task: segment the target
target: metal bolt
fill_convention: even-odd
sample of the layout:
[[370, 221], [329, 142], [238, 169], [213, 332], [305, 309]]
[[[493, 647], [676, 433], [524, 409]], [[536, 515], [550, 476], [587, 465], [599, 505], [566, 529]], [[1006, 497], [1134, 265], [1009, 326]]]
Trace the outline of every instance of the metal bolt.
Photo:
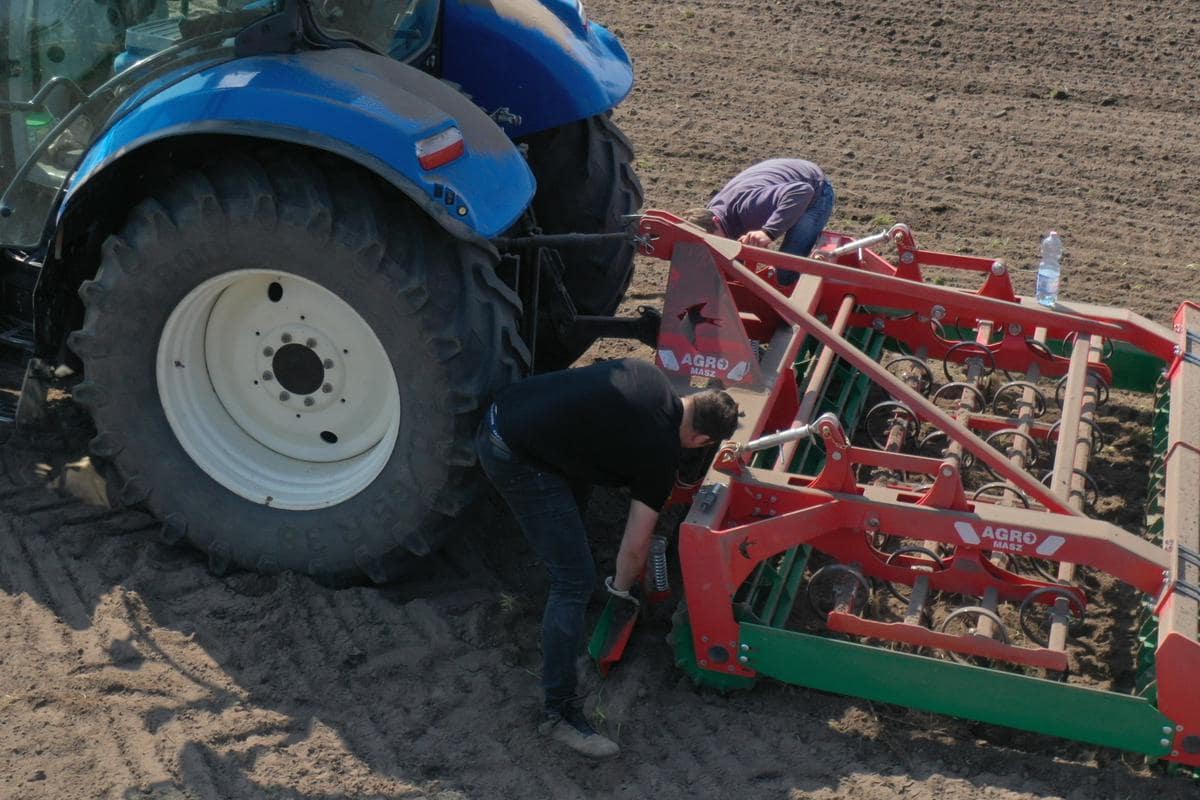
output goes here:
[[740, 645], [740, 649], [743, 653], [748, 652], [749, 652], [750, 648], [749, 644], [744, 643]]
[[457, 210], [458, 216], [466, 216], [469, 210], [464, 206], [460, 206]]
[[743, 664], [748, 663], [748, 657], [744, 655], [740, 656], [739, 655], [738, 661]]
[[878, 529], [880, 525], [880, 520], [875, 517], [867, 519], [866, 523], [867, 527], [873, 529]]
[[1177, 750], [1172, 750], [1171, 753], [1171, 757], [1175, 757], [1179, 756], [1179, 751]]
[[761, 500], [762, 498], [762, 494], [757, 492], [754, 496], [755, 500]]
[[1184, 728], [1184, 726], [1180, 724], [1181, 725], [1176, 725], [1175, 730], [1177, 732], [1183, 732]]
[[332, 385], [326, 382], [322, 387], [322, 393], [331, 393], [333, 389]]
[[770, 503], [774, 503], [777, 502], [778, 497], [774, 496], [770, 496], [769, 501]]
[[901, 261], [906, 264], [911, 264], [915, 259], [915, 255], [909, 251], [905, 252], [901, 255]]
[[1002, 261], [997, 260], [992, 263], [991, 270], [992, 274], [998, 276], [1004, 275], [1006, 272], [1006, 268]]
[[280, 392], [279, 396], [279, 400], [285, 402], [290, 399], [290, 393], [286, 392]]
[[269, 371], [264, 371], [261, 376], [264, 381], [269, 381], [273, 380], [273, 373]]
[[884, 330], [885, 326], [885, 322], [880, 318], [874, 318], [872, 321], [872, 326], [874, 330], [880, 331]]
[[307, 347], [311, 349], [317, 347], [317, 342], [315, 338], [308, 338], [305, 343]]
[[830, 455], [834, 461], [838, 461], [842, 460], [843, 456], [840, 451], [835, 451]]
[[1022, 334], [1022, 326], [1018, 323], [1013, 322], [1008, 327], [1008, 331], [1010, 335], [1016, 336]]
[[709, 637], [706, 635], [702, 635], [701, 640], [703, 643], [707, 643], [709, 641]]
[[1177, 356], [1181, 354], [1182, 350], [1180, 346], [1176, 344], [1173, 348], [1173, 353]]
[[332, 369], [334, 366], [334, 362], [330, 359], [325, 359], [323, 362], [323, 367], [326, 369]]
[[935, 304], [931, 310], [931, 315], [934, 320], [940, 321], [945, 317], [946, 313], [945, 307], [939, 304]]
[[304, 405], [307, 407], [311, 407], [315, 402], [314, 398], [310, 396], [304, 398]]
[[1163, 734], [1170, 735], [1176, 731], [1170, 726], [1163, 726]]
[[706, 659], [702, 659], [700, 660], [699, 661], [699, 665], [702, 667], [706, 667], [708, 663]]
[[732, 665], [728, 665], [727, 667], [727, 671], [730, 672], [734, 672], [736, 668]]
[[281, 341], [286, 344], [292, 342], [292, 337], [289, 333], [285, 333], [281, 335]]
[[1160, 740], [1160, 745], [1164, 747], [1168, 747], [1170, 744], [1170, 740], [1165, 738]]
[[762, 511], [761, 507], [754, 507], [752, 514], [756, 515], [761, 515]]
[[948, 478], [953, 476], [954, 472], [953, 468], [949, 467], [945, 467], [942, 471], [942, 475]]
[[271, 357], [275, 352], [273, 348], [268, 346], [262, 350], [264, 357]]

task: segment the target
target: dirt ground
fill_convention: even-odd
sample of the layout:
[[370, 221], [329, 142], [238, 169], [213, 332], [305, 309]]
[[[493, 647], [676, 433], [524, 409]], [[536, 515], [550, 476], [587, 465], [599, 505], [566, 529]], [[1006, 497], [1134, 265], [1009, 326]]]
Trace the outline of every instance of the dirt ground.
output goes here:
[[[49, 431], [17, 438], [0, 451], [0, 798], [280, 798], [318, 800], [337, 798], [785, 798], [1065, 800], [1196, 797], [1198, 784], [1114, 751], [764, 682], [749, 692], [725, 696], [693, 689], [673, 665], [662, 618], [641, 625], [625, 661], [605, 683], [591, 676], [591, 712], [625, 750], [619, 761], [593, 765], [548, 747], [533, 731], [538, 696], [537, 621], [545, 584], [540, 568], [499, 506], [483, 508], [474, 532], [398, 586], [330, 589], [293, 575], [211, 575], [199, 553], [159, 543], [157, 523], [145, 514], [87, 506], [59, 490], [88, 477], [73, 464], [87, 452], [78, 412], [64, 400]], [[1195, 47], [1200, 7], [1191, 3], [916, 2], [844, 3], [589, 0], [588, 13], [619, 33], [636, 62], [639, 85], [615, 116], [635, 144], [648, 206], [678, 211], [699, 204], [743, 165], [775, 155], [802, 155], [825, 166], [839, 192], [832, 228], [860, 235], [899, 220], [910, 224], [922, 246], [1001, 257], [1013, 267], [1020, 291], [1031, 293], [1037, 241], [1052, 226], [1066, 241], [1064, 297], [1122, 305], [1164, 323], [1182, 298], [1200, 298], [1194, 227], [1200, 216], [1200, 58]], [[598, 491], [589, 512], [601, 574], [610, 569], [626, 498]], [[1145, 440], [1125, 430], [1107, 458], [1110, 486], [1146, 456]], [[642, 262], [627, 305], [661, 302], [666, 265]], [[589, 356], [648, 355], [648, 349], [606, 342]], [[1128, 662], [1128, 637], [1105, 634], [1111, 659]], [[1114, 629], [1131, 622], [1134, 608], [1114, 608]], [[1118, 662], [1096, 682], [1128, 680]], [[1116, 413], [1115, 424], [1145, 420], [1132, 409]], [[1124, 525], [1137, 523], [1119, 507], [1107, 510]]]

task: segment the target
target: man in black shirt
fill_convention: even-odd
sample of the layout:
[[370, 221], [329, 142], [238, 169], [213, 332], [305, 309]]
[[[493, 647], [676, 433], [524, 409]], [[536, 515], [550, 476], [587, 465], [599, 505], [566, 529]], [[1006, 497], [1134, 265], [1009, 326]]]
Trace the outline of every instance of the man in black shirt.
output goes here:
[[664, 374], [651, 364], [627, 358], [533, 377], [505, 389], [489, 410], [476, 440], [482, 467], [512, 511], [524, 533], [550, 573], [550, 590], [542, 625], [545, 714], [540, 730], [583, 754], [599, 758], [617, 755], [619, 746], [590, 727], [577, 700], [575, 664], [583, 645], [586, 607], [597, 577], [575, 491], [589, 484], [629, 487], [632, 500], [613, 575], [604, 582], [608, 592], [635, 605], [638, 601], [630, 592], [642, 575], [659, 512], [670, 495], [683, 449], [701, 447], [731, 437], [737, 425], [737, 403], [724, 391], [707, 391], [679, 399]]

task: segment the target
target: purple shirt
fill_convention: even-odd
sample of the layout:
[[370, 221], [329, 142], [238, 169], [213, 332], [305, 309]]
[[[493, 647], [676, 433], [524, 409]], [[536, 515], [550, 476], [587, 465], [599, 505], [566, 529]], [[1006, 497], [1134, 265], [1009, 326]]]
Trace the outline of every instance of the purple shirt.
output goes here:
[[774, 240], [791, 228], [809, 207], [821, 189], [825, 176], [820, 167], [810, 161], [780, 158], [763, 161], [748, 168], [729, 181], [708, 203], [708, 207], [717, 217], [727, 237], [736, 238], [750, 231], [762, 230]]

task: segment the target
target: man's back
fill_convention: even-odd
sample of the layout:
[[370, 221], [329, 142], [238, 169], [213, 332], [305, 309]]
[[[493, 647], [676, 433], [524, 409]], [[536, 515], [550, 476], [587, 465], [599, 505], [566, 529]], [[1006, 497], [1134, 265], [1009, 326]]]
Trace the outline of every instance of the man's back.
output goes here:
[[521, 454], [542, 463], [579, 482], [630, 487], [634, 497], [654, 509], [660, 509], [671, 491], [681, 451], [679, 433], [683, 406], [664, 375], [654, 365], [634, 359], [624, 359], [532, 377], [504, 390], [496, 401], [498, 430], [508, 445]]

